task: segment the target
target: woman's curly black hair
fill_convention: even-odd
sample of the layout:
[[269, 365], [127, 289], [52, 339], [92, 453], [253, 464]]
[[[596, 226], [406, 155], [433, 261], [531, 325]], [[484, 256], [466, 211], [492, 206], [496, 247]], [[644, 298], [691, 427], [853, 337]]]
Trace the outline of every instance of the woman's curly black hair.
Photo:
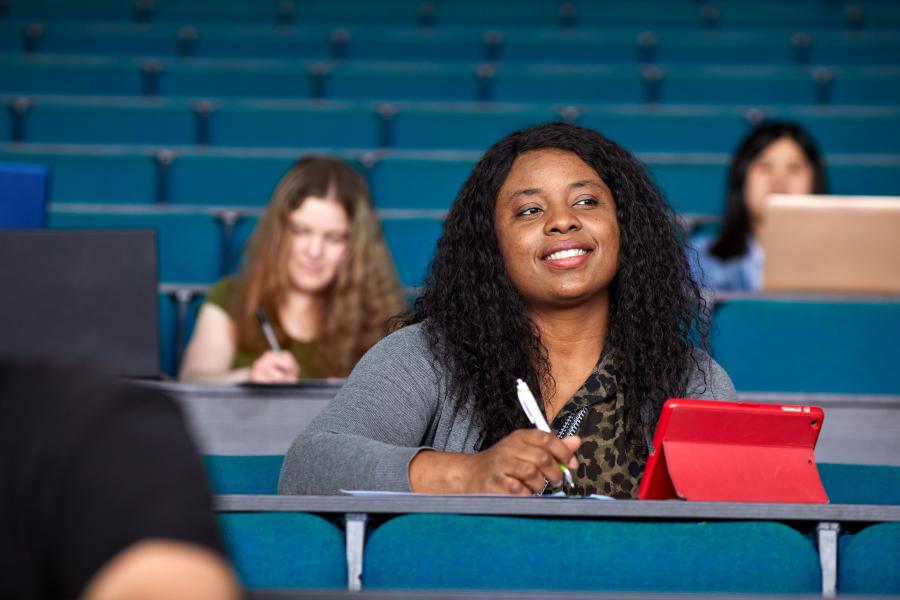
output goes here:
[[468, 398], [473, 398], [474, 419], [483, 431], [478, 446], [485, 449], [518, 428], [529, 426], [515, 398], [515, 378], [522, 377], [539, 394], [540, 382], [552, 389], [549, 360], [537, 329], [527, 316], [524, 301], [507, 276], [494, 225], [495, 201], [516, 157], [527, 151], [552, 147], [575, 153], [597, 172], [613, 193], [620, 230], [619, 270], [610, 287], [610, 312], [605, 352], [613, 349], [626, 389], [625, 429], [650, 433], [665, 399], [684, 394], [695, 340], [707, 347], [708, 310], [690, 271], [684, 252], [684, 240], [671, 209], [641, 163], [620, 146], [595, 131], [570, 124], [550, 123], [514, 132], [491, 147], [480, 160], [461, 189], [449, 213], [420, 297], [402, 320], [403, 324], [422, 323], [432, 352], [450, 365], [451, 389], [461, 409], [466, 410]]

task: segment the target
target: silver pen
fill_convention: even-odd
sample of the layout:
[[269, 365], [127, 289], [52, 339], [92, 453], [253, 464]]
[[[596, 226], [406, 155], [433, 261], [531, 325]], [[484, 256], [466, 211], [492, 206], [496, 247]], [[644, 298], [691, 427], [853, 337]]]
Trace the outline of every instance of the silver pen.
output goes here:
[[275, 335], [271, 325], [268, 320], [262, 307], [260, 305], [257, 309], [256, 314], [264, 335], [271, 350], [275, 352], [280, 352], [281, 348]]

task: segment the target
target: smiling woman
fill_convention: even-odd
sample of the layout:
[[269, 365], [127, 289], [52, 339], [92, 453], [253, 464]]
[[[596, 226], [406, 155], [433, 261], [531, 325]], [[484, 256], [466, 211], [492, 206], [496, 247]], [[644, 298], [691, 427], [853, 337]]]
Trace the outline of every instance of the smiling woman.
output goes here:
[[[388, 318], [402, 311], [402, 292], [371, 203], [365, 180], [353, 168], [336, 158], [308, 157], [296, 163], [280, 181], [254, 234], [245, 268], [238, 277], [222, 280], [207, 294], [181, 368], [181, 380], [205, 382], [230, 382], [251, 381], [261, 383], [293, 382], [301, 378], [346, 377], [359, 358], [384, 334]], [[267, 339], [264, 329], [267, 315], [272, 321], [272, 339]]]
[[[279, 489], [283, 493], [334, 493], [340, 489], [409, 490], [428, 493], [541, 493], [561, 484], [560, 462], [573, 468], [577, 492], [635, 498], [649, 443], [662, 404], [668, 397], [735, 399], [729, 376], [691, 340], [705, 341], [708, 313], [690, 271], [672, 212], [642, 166], [631, 154], [593, 130], [555, 122], [510, 134], [487, 151], [461, 189], [448, 216], [422, 293], [395, 333], [382, 340], [361, 361], [335, 399], [295, 441], [285, 460]], [[535, 393], [554, 433], [545, 433], [531, 428], [516, 399], [516, 378], [523, 378]]]

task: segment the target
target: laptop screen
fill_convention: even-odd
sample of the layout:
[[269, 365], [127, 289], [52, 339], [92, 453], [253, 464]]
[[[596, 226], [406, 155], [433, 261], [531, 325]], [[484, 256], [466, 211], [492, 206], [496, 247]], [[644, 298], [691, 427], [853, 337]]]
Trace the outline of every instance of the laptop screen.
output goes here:
[[105, 371], [122, 376], [151, 377], [159, 375], [156, 250], [156, 232], [140, 230], [114, 231], [0, 230], [0, 271], [3, 283], [0, 301], [0, 355], [68, 363], [86, 363]]

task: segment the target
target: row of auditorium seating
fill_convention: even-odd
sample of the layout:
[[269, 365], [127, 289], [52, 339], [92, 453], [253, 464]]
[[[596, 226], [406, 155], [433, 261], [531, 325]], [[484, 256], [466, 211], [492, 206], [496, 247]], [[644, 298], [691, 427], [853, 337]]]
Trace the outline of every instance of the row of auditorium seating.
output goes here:
[[0, 97], [9, 109], [0, 113], [0, 140], [42, 144], [156, 144], [164, 146], [208, 145], [245, 147], [324, 148], [339, 142], [343, 148], [373, 148], [483, 150], [510, 131], [546, 121], [565, 119], [600, 131], [634, 152], [729, 153], [753, 123], [763, 118], [786, 119], [802, 123], [829, 154], [860, 153], [900, 154], [900, 107], [770, 107], [598, 105], [565, 106], [538, 104], [414, 103], [382, 104], [359, 101], [303, 101], [223, 100], [212, 102], [154, 98], [44, 96], [28, 97]]
[[191, 21], [276, 23], [282, 25], [313, 22], [390, 23], [430, 27], [442, 25], [489, 24], [559, 26], [565, 28], [602, 25], [606, 27], [672, 25], [709, 29], [743, 27], [789, 27], [801, 23], [812, 29], [876, 29], [900, 26], [900, 11], [895, 3], [883, 0], [856, 0], [852, 1], [806, 0], [749, 2], [738, 0], [713, 0], [707, 3], [688, 0], [608, 0], [603, 2], [550, 0], [519, 0], [512, 12], [505, 0], [394, 0], [380, 3], [358, 0], [337, 3], [326, 0], [227, 0], [211, 3], [201, 0], [159, 1], [83, 0], [75, 4], [64, 0], [7, 0], [0, 15], [10, 19], [62, 19], [181, 22]]
[[[896, 333], [900, 331], [900, 299], [816, 297], [794, 298], [783, 296], [745, 297], [718, 299], [713, 310], [712, 354], [729, 374], [738, 390], [744, 392], [789, 392], [859, 394], [900, 394], [900, 348], [896, 343]], [[204, 291], [203, 286], [166, 286], [159, 297], [161, 367], [164, 372], [175, 375], [179, 354], [191, 333]], [[394, 255], [403, 273], [404, 264], [424, 269], [427, 258], [413, 246], [404, 255]]]
[[[900, 466], [818, 463], [818, 470], [830, 502], [834, 504], [900, 505]], [[284, 455], [204, 455], [203, 460], [213, 494], [245, 494], [256, 495], [277, 494], [279, 477]]]
[[797, 31], [772, 32], [768, 30], [704, 31], [669, 28], [648, 31], [634, 28], [584, 29], [575, 32], [544, 28], [506, 28], [501, 30], [470, 26], [429, 29], [377, 25], [345, 27], [313, 25], [285, 28], [280, 26], [143, 24], [63, 22], [0, 21], [0, 52], [57, 55], [82, 55], [99, 54], [169, 58], [297, 58], [323, 60], [405, 60], [412, 56], [420, 60], [459, 60], [493, 62], [520, 61], [560, 63], [709, 63], [712, 56], [717, 64], [824, 65], [888, 65], [900, 62], [900, 33], [891, 30], [856, 32], [830, 31], [805, 32], [800, 26]]
[[547, 64], [529, 63], [481, 64], [464, 61], [339, 61], [200, 59], [142, 59], [101, 55], [30, 55], [0, 53], [0, 78], [4, 80], [3, 94], [48, 94], [150, 96], [225, 98], [256, 98], [426, 101], [606, 103], [746, 104], [896, 105], [900, 99], [900, 66], [843, 66], [828, 68], [756, 65], [684, 65], [650, 66], [599, 64]]
[[[822, 572], [814, 543], [804, 531], [773, 521], [658, 521], [580, 520], [444, 514], [412, 514], [399, 516], [377, 525], [367, 538], [362, 559], [362, 589], [421, 590], [523, 590], [665, 593], [698, 593], [821, 594]], [[242, 582], [249, 588], [343, 588], [347, 585], [346, 548], [340, 528], [321, 517], [302, 512], [224, 512], [219, 515], [220, 528]], [[895, 594], [900, 592], [900, 574], [895, 567], [900, 555], [900, 522], [877, 523], [843, 536], [839, 544], [837, 588], [844, 594]]]
[[[85, 219], [103, 219], [112, 226], [118, 220], [117, 212], [147, 213], [144, 222], [155, 226], [169, 219], [167, 211], [186, 212], [194, 205], [203, 213], [214, 207], [262, 207], [268, 200], [276, 182], [301, 154], [316, 150], [245, 148], [180, 149], [162, 152], [150, 147], [16, 145], [0, 145], [0, 161], [49, 165], [53, 175], [53, 211], [70, 215], [64, 218], [77, 221], [77, 213], [85, 213]], [[447, 211], [478, 158], [479, 152], [417, 151], [353, 152], [341, 151], [336, 153], [364, 165], [377, 209]], [[719, 215], [721, 210], [729, 161], [728, 154], [688, 154], [650, 153], [639, 155], [662, 188], [674, 209], [684, 215]], [[896, 195], [900, 187], [900, 154], [886, 155], [831, 155], [826, 157], [830, 192], [840, 194], [871, 195]], [[79, 209], [71, 204], [105, 205]]]

